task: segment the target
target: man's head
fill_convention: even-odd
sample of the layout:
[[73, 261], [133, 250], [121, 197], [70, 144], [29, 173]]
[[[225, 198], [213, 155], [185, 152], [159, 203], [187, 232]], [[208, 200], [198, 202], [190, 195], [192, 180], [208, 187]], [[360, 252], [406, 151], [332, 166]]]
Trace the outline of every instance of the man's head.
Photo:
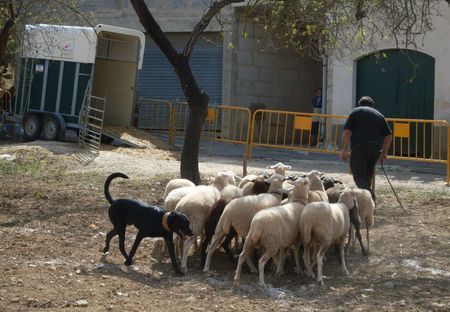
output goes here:
[[368, 96], [362, 96], [358, 102], [358, 107], [363, 106], [375, 107], [374, 106], [374, 102], [372, 98]]
[[318, 88], [317, 91], [317, 96], [321, 96], [322, 94], [322, 88]]

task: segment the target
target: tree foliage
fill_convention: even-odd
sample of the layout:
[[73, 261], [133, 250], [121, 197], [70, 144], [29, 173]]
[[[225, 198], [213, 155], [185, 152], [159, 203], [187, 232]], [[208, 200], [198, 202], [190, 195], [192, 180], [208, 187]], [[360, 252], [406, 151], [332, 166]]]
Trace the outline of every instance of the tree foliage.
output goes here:
[[370, 51], [374, 50], [380, 40], [391, 40], [400, 48], [414, 48], [432, 28], [432, 17], [439, 14], [438, 7], [442, 1], [438, 0], [339, 0], [299, 0], [291, 1], [269, 0], [251, 0], [244, 16], [252, 19], [263, 27], [265, 31], [264, 45], [276, 48], [293, 48], [303, 55], [317, 58], [324, 52], [340, 57], [357, 50]]
[[10, 63], [14, 62], [14, 57], [18, 55], [19, 47], [24, 26], [28, 24], [44, 23], [49, 24], [62, 24], [79, 25], [89, 23], [90, 18], [86, 14], [82, 14], [77, 8], [78, 2], [73, 0], [1, 0], [0, 5], [0, 65], [5, 66]]

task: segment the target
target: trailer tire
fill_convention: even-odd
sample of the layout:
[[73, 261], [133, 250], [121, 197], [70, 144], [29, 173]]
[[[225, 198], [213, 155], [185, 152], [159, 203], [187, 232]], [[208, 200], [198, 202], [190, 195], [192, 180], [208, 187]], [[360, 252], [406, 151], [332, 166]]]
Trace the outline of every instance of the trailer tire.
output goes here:
[[61, 124], [57, 117], [53, 115], [47, 115], [44, 120], [42, 128], [42, 135], [45, 140], [50, 141], [55, 141], [59, 139], [60, 137], [61, 132], [62, 128]]
[[40, 135], [42, 130], [42, 120], [38, 115], [31, 113], [27, 113], [22, 119], [23, 135], [25, 140], [28, 141], [33, 141], [37, 139]]

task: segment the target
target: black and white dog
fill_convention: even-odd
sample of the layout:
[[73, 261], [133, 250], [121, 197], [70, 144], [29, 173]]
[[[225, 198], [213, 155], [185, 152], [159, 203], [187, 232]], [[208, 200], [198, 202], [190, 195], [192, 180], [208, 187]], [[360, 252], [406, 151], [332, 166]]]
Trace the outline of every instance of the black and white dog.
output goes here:
[[[146, 237], [160, 237], [164, 238], [168, 249], [175, 272], [179, 275], [183, 275], [177, 263], [174, 251], [173, 236], [173, 232], [177, 233], [183, 240], [188, 236], [192, 236], [193, 234], [190, 228], [190, 221], [185, 215], [174, 211], [168, 212], [156, 206], [148, 204], [138, 200], [130, 199], [120, 199], [114, 200], [109, 193], [109, 186], [112, 180], [118, 177], [129, 179], [124, 173], [113, 173], [105, 180], [104, 189], [105, 196], [111, 205], [108, 212], [111, 221], [113, 225], [113, 229], [107, 233], [105, 246], [103, 250], [104, 255], [108, 253], [111, 239], [118, 234], [119, 238], [119, 248], [126, 260], [124, 265], [131, 265], [133, 257], [142, 239]], [[125, 231], [127, 225], [134, 225], [138, 230], [136, 238], [129, 255], [127, 255], [125, 248]]]

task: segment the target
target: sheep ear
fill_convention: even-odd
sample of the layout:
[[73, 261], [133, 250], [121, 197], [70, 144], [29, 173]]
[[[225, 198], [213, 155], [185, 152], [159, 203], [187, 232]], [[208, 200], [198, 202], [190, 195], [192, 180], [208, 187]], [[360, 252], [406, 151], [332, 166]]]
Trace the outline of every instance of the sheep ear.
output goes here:
[[288, 165], [286, 165], [285, 168], [289, 170], [292, 169], [292, 166]]

